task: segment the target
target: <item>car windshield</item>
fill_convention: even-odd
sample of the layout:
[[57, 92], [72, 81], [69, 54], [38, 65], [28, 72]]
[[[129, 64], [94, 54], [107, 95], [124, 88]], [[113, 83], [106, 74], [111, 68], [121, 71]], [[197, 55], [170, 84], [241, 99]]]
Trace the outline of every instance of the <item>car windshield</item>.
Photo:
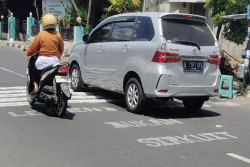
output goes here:
[[173, 43], [188, 44], [188, 42], [194, 43], [200, 46], [211, 46], [215, 45], [215, 40], [213, 35], [207, 24], [203, 22], [190, 20], [180, 19], [163, 19], [162, 22], [163, 36], [164, 36], [166, 40], [170, 40], [172, 44]]

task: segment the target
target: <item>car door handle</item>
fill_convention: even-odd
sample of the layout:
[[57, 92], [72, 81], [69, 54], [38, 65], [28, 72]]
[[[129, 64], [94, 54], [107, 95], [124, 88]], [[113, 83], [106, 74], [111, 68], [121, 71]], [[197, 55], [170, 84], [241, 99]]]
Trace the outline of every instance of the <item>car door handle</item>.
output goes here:
[[103, 51], [103, 47], [101, 46], [99, 46], [97, 50], [98, 52], [102, 52]]
[[122, 51], [125, 52], [128, 50], [129, 50], [129, 46], [127, 44], [123, 46]]

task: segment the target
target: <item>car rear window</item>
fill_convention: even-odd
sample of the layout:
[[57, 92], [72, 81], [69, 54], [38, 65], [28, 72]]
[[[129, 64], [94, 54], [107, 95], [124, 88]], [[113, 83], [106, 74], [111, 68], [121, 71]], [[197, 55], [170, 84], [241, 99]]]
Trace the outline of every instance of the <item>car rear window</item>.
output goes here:
[[204, 22], [190, 20], [180, 19], [163, 19], [162, 22], [163, 36], [164, 36], [166, 40], [170, 40], [172, 44], [173, 43], [179, 43], [176, 41], [188, 41], [197, 43], [200, 46], [214, 46], [215, 44], [215, 40], [213, 35], [207, 24]]

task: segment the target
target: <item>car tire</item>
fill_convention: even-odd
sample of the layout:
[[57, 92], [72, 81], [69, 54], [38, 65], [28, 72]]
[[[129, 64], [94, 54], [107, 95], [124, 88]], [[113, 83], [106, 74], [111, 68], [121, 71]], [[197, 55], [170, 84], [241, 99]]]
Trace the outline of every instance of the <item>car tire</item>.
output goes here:
[[71, 87], [73, 90], [73, 91], [77, 92], [85, 90], [88, 86], [84, 83], [82, 79], [80, 70], [78, 65], [77, 64], [73, 64], [73, 65], [70, 70], [71, 86]]
[[189, 112], [190, 112], [194, 113], [199, 111], [203, 105], [204, 104], [204, 100], [203, 99], [195, 98], [190, 98], [188, 99], [184, 99], [182, 100], [186, 110]]
[[135, 78], [130, 78], [132, 79], [129, 79], [126, 85], [125, 92], [125, 100], [128, 111], [135, 113], [140, 113], [142, 108], [143, 101], [145, 101], [145, 98], [143, 90], [141, 85], [139, 81]]

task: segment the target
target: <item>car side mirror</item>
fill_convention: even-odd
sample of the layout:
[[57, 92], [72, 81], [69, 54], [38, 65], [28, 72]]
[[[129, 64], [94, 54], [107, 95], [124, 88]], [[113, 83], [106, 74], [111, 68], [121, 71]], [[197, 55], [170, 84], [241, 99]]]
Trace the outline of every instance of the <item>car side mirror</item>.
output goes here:
[[89, 35], [84, 35], [82, 38], [82, 39], [85, 43], [89, 43], [88, 42]]

